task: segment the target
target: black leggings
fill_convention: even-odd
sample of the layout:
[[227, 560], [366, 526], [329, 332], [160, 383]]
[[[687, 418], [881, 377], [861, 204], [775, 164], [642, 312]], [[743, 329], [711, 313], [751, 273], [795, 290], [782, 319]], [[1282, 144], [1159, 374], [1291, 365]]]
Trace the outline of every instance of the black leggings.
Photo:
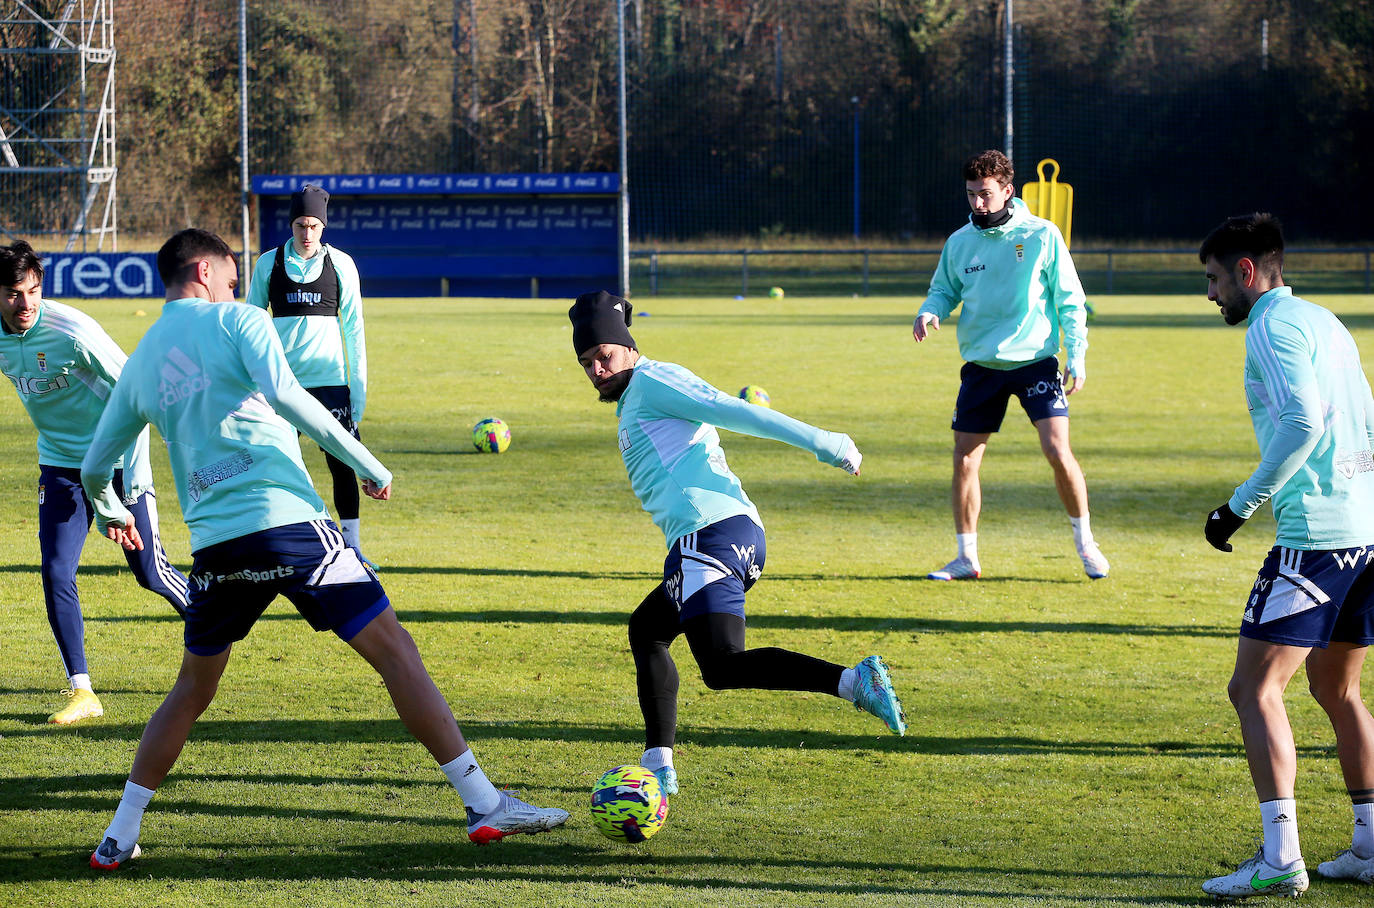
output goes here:
[[360, 495], [358, 478], [350, 466], [326, 452], [325, 459], [332, 478], [335, 512], [339, 520], [358, 519], [360, 512]]
[[632, 613], [629, 624], [629, 640], [636, 667], [638, 695], [646, 726], [646, 748], [674, 746], [679, 676], [668, 649], [677, 636], [685, 634], [706, 686], [713, 690], [750, 688], [755, 689], [808, 691], [837, 695], [843, 666], [784, 649], [772, 647], [745, 650], [745, 619], [731, 614], [708, 613], [680, 622], [676, 609], [660, 583]]

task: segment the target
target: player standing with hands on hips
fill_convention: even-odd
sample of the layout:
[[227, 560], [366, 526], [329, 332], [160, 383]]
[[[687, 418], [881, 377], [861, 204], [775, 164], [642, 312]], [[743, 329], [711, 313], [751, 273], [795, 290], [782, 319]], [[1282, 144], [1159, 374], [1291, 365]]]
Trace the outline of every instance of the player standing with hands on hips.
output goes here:
[[[957, 549], [955, 559], [927, 576], [937, 580], [969, 580], [982, 576], [977, 547], [977, 529], [981, 506], [980, 466], [990, 435], [1000, 429], [1010, 396], [1015, 394], [1039, 435], [1041, 448], [1053, 470], [1057, 492], [1070, 518], [1076, 548], [1088, 578], [1106, 578], [1110, 566], [1091, 533], [1085, 477], [1070, 447], [1067, 398], [1085, 385], [1086, 323], [1085, 296], [1062, 234], [1052, 222], [1031, 215], [1024, 202], [1013, 198], [1013, 163], [999, 151], [989, 150], [972, 157], [964, 166], [965, 190], [972, 212], [968, 224], [949, 237], [943, 249], [926, 298], [913, 324], [913, 339], [920, 344], [962, 303], [956, 336], [964, 363], [952, 426], [954, 433], [952, 497]], [[1057, 358], [1061, 329], [1067, 361], [1061, 380]]]
[[1282, 277], [1284, 242], [1279, 221], [1268, 213], [1229, 218], [1202, 242], [1199, 257], [1206, 267], [1208, 299], [1216, 302], [1228, 326], [1248, 321], [1243, 378], [1245, 393], [1261, 455], [1260, 464], [1227, 501], [1208, 514], [1204, 527], [1207, 542], [1224, 553], [1233, 550], [1228, 540], [1265, 501], [1271, 502], [1277, 525], [1276, 541], [1262, 565], [1243, 612], [1235, 668], [1227, 690], [1237, 713], [1262, 819], [1263, 847], [1234, 873], [1205, 881], [1203, 891], [1225, 899], [1264, 894], [1295, 896], [1308, 888], [1309, 879], [1299, 848], [1295, 799], [1296, 747], [1282, 698], [1288, 682], [1305, 662], [1310, 691], [1327, 714], [1335, 732], [1338, 756], [1354, 815], [1352, 846], [1316, 868], [1323, 877], [1374, 882], [1374, 720], [1361, 698], [1361, 670], [1374, 637], [1374, 433], [1374, 402], [1353, 338], [1332, 312], [1295, 296]]
[[[98, 491], [108, 482], [116, 457], [151, 421], [167, 446], [194, 555], [191, 594], [185, 621], [183, 659], [178, 678], [143, 733], [120, 804], [89, 864], [111, 871], [140, 854], [138, 842], [145, 809], [179, 755], [196, 720], [211, 704], [235, 642], [244, 639], [276, 595], [287, 597], [316, 631], [331, 630], [377, 670], [405, 727], [429, 751], [465, 803], [469, 838], [481, 844], [513, 834], [545, 831], [566, 821], [567, 811], [535, 808], [494, 787], [479, 767], [450, 710], [375, 575], [329, 519], [302, 463], [297, 431], [302, 431], [364, 476], [364, 491], [374, 499], [390, 499], [392, 474], [296, 382], [268, 317], [233, 298], [239, 272], [229, 247], [215, 234], [193, 229], [174, 234], [158, 252], [158, 268], [167, 289], [167, 304], [128, 360], [81, 466], [84, 488]], [[117, 517], [102, 527], [127, 549], [140, 543], [132, 518]]]
[[873, 655], [850, 668], [780, 648], [745, 649], [745, 594], [761, 576], [767, 554], [760, 515], [725, 462], [716, 427], [783, 442], [813, 453], [820, 461], [858, 475], [862, 458], [849, 436], [825, 431], [721, 392], [681, 366], [643, 357], [630, 333], [631, 303], [604, 291], [579, 296], [569, 311], [575, 354], [602, 401], [617, 404], [619, 446], [634, 492], [664, 534], [669, 548], [661, 582], [630, 615], [629, 638], [637, 674], [638, 695], [646, 726], [646, 749], [640, 763], [657, 775], [665, 794], [677, 794], [678, 782], [673, 756], [677, 719], [678, 674], [668, 648], [679, 635], [685, 635], [708, 688], [812, 691], [842, 697], [883, 720], [897, 735], [905, 732], [905, 720], [885, 663]]
[[13, 384], [38, 433], [38, 529], [42, 581], [48, 617], [68, 679], [67, 704], [48, 718], [49, 723], [67, 725], [104, 715], [90, 678], [84, 642], [84, 623], [76, 580], [79, 559], [94, 516], [132, 512], [145, 546], [124, 553], [138, 584], [164, 597], [179, 614], [187, 603], [187, 579], [169, 563], [160, 541], [147, 431], [137, 435], [115, 460], [111, 480], [88, 495], [82, 490], [79, 468], [112, 389], [127, 359], [122, 351], [93, 318], [70, 306], [41, 298], [44, 269], [34, 249], [22, 241], [0, 249], [0, 370]]
[[[300, 384], [327, 408], [354, 438], [360, 438], [358, 428], [366, 406], [366, 351], [360, 282], [356, 265], [349, 255], [320, 240], [328, 221], [328, 191], [308, 183], [292, 194], [289, 210], [293, 237], [280, 247], [266, 252], [256, 262], [247, 302], [270, 311], [289, 363]], [[326, 451], [325, 459], [332, 478], [334, 507], [339, 527], [347, 543], [360, 551], [360, 498], [357, 476], [348, 464]]]

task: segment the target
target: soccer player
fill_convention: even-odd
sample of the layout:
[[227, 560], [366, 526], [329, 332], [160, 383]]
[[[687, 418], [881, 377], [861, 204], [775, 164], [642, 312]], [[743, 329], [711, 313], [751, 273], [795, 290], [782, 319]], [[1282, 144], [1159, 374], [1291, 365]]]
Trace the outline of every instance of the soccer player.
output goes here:
[[1299, 847], [1295, 802], [1296, 748], [1282, 698], [1288, 682], [1305, 662], [1310, 691], [1333, 723], [1341, 768], [1354, 810], [1352, 846], [1316, 868], [1323, 877], [1374, 882], [1374, 720], [1361, 699], [1361, 669], [1374, 638], [1374, 486], [1374, 404], [1355, 343], [1342, 323], [1328, 310], [1295, 296], [1282, 275], [1284, 242], [1279, 221], [1266, 213], [1229, 218], [1204, 239], [1198, 256], [1205, 265], [1209, 296], [1230, 326], [1247, 320], [1244, 388], [1261, 454], [1259, 465], [1225, 503], [1209, 513], [1204, 526], [1207, 542], [1225, 553], [1233, 550], [1228, 540], [1265, 501], [1271, 501], [1278, 535], [1245, 602], [1234, 672], [1227, 689], [1238, 716], [1262, 819], [1263, 847], [1234, 873], [1204, 882], [1204, 891], [1225, 899], [1262, 894], [1295, 896], [1308, 888], [1308, 877]]
[[[926, 298], [913, 323], [913, 337], [920, 344], [962, 303], [956, 336], [964, 363], [952, 425], [954, 436], [952, 497], [957, 557], [927, 577], [938, 580], [970, 580], [982, 576], [977, 547], [977, 528], [982, 502], [979, 468], [990, 436], [1001, 428], [1010, 396], [1015, 395], [1037, 431], [1042, 451], [1053, 469], [1056, 489], [1069, 517], [1076, 547], [1088, 578], [1106, 578], [1110, 568], [1091, 532], [1085, 476], [1069, 445], [1068, 396], [1082, 390], [1085, 384], [1086, 324], [1084, 293], [1061, 232], [1052, 222], [1031, 215], [1024, 202], [1013, 198], [1013, 164], [1001, 151], [989, 150], [973, 156], [964, 166], [965, 189], [971, 212], [969, 223], [950, 236], [943, 249]], [[1067, 362], [1061, 380], [1057, 358], [1062, 329]]]
[[48, 722], [64, 725], [103, 715], [103, 705], [93, 690], [84, 644], [84, 624], [76, 580], [78, 562], [95, 513], [109, 514], [121, 500], [133, 517], [146, 546], [124, 553], [135, 578], [141, 586], [162, 596], [181, 614], [187, 603], [187, 579], [170, 564], [160, 541], [146, 432], [133, 437], [115, 456], [112, 481], [93, 489], [89, 497], [81, 488], [79, 468], [112, 389], [125, 364], [125, 354], [92, 318], [72, 307], [41, 298], [43, 264], [32, 248], [22, 241], [0, 249], [0, 370], [13, 384], [38, 433], [38, 497], [41, 573], [48, 618], [68, 680], [67, 704], [49, 717]]
[[[320, 240], [328, 220], [328, 191], [309, 183], [291, 195], [290, 211], [292, 239], [258, 257], [246, 301], [270, 311], [290, 365], [298, 381], [335, 416], [344, 429], [357, 438], [366, 403], [366, 351], [359, 275], [352, 257]], [[348, 544], [360, 550], [360, 500], [358, 478], [349, 465], [326, 450], [325, 459], [332, 478], [334, 506], [339, 528]]]
[[[232, 299], [238, 271], [228, 246], [215, 234], [193, 229], [174, 234], [157, 254], [169, 301], [127, 362], [82, 465], [82, 482], [88, 490], [103, 488], [118, 452], [152, 421], [167, 444], [193, 549], [192, 588], [185, 624], [185, 649], [179, 677], [143, 733], [119, 807], [90, 861], [92, 867], [111, 871], [140, 853], [138, 843], [143, 812], [178, 756], [196, 719], [211, 704], [234, 642], [243, 639], [276, 595], [285, 595], [316, 630], [331, 630], [378, 671], [405, 726], [431, 753], [467, 805], [468, 837], [480, 845], [512, 834], [545, 831], [566, 821], [566, 810], [534, 808], [488, 782], [375, 575], [330, 521], [302, 463], [297, 428], [362, 474], [370, 498], [390, 499], [392, 474], [295, 381], [267, 315]], [[119, 516], [108, 524], [109, 535], [127, 548], [140, 542], [132, 521]]]
[[716, 427], [784, 442], [811, 452], [821, 461], [858, 475], [862, 456], [847, 435], [825, 431], [720, 392], [683, 367], [642, 357], [629, 331], [631, 304], [604, 291], [579, 296], [569, 311], [575, 353], [602, 401], [617, 403], [619, 447], [635, 494], [663, 533], [669, 546], [662, 581], [632, 613], [628, 636], [637, 672], [638, 696], [646, 727], [646, 748], [640, 763], [655, 772], [666, 794], [679, 791], [673, 756], [676, 728], [678, 674], [668, 649], [678, 635], [685, 635], [707, 686], [714, 690], [743, 688], [812, 691], [842, 697], [883, 720], [896, 734], [905, 734], [905, 720], [885, 663], [873, 655], [850, 668], [779, 648], [745, 649], [745, 593], [760, 578], [767, 553], [760, 515], [725, 462]]

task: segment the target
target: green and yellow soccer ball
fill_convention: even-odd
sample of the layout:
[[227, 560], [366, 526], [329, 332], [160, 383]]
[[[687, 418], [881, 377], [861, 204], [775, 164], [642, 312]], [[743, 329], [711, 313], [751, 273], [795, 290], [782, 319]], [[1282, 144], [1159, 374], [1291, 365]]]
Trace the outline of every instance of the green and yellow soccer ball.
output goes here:
[[776, 299], [780, 299], [784, 297], [785, 293], [782, 287], [778, 286], [772, 286], [769, 291], [769, 297]]
[[668, 800], [662, 791], [657, 778], [651, 770], [637, 765], [620, 765], [605, 772], [592, 788], [591, 811], [593, 822], [598, 831], [608, 838], [629, 843], [642, 843], [662, 829], [668, 812]]
[[502, 419], [493, 417], [481, 420], [473, 428], [473, 443], [477, 450], [484, 453], [501, 453], [507, 450], [511, 443], [511, 432], [509, 427]]
[[742, 399], [749, 403], [768, 408], [771, 408], [771, 398], [763, 387], [750, 384], [741, 389], [738, 395], [740, 399]]

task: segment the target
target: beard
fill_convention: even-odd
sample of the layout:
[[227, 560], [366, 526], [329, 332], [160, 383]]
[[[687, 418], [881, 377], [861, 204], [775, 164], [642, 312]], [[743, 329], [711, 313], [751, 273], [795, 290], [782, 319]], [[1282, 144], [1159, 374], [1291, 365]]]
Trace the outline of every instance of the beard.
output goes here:
[[598, 389], [599, 400], [604, 403], [615, 403], [619, 401], [627, 387], [633, 374], [632, 370], [627, 370], [618, 374]]

